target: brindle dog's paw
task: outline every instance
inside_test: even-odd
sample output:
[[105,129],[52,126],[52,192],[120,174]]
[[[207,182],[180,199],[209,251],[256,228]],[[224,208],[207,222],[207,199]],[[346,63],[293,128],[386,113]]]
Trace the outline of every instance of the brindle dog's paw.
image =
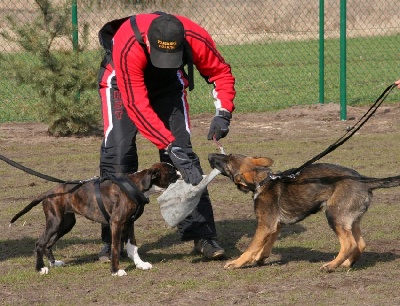
[[152,264],[148,262],[143,262],[143,261],[139,263],[136,266],[136,268],[143,270],[148,270],[152,268]]
[[46,275],[50,272],[49,271],[48,267],[44,267],[42,268],[41,268],[39,272],[41,276],[42,275]]
[[58,260],[53,261],[55,262],[48,262],[50,263],[50,267],[60,267],[65,265],[65,262]]
[[119,269],[116,273],[112,273],[112,276],[126,276],[127,274],[123,269]]

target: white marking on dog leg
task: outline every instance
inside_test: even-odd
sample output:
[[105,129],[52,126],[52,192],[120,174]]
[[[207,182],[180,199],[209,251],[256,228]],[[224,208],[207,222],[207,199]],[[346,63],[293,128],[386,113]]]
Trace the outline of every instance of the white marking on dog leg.
[[119,269],[116,273],[112,273],[112,276],[126,276],[127,274],[123,269]]
[[50,267],[60,267],[65,265],[65,262],[59,260],[55,260],[55,261],[54,263],[50,262],[49,261]]
[[45,275],[49,273],[49,271],[48,267],[44,267],[42,268],[41,268],[40,272],[39,270],[40,275]]
[[130,240],[127,241],[126,247],[128,255],[128,257],[132,259],[138,269],[147,270],[151,269],[152,267],[152,265],[148,262],[146,262],[142,261],[138,253],[138,248],[137,246],[130,243]]

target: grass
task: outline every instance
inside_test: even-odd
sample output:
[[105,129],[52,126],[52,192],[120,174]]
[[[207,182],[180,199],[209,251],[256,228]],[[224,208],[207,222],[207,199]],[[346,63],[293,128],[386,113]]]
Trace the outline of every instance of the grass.
[[[231,271],[223,270],[223,262],[206,262],[192,252],[192,244],[180,242],[175,229],[169,228],[162,219],[154,197],[135,226],[142,259],[154,264],[151,271],[136,270],[130,260],[123,258],[121,265],[129,275],[122,278],[110,277],[109,266],[97,262],[97,252],[101,249],[100,225],[78,216],[75,228],[57,244],[54,250],[56,257],[68,263],[65,267],[54,269],[46,276],[40,276],[34,269],[33,247],[44,227],[42,210],[39,205],[10,228],[8,224],[11,217],[29,202],[32,197],[55,185],[8,166],[0,167],[2,181],[0,203],[0,267],[2,271],[0,299],[2,305],[186,305],[189,300],[192,305],[286,305],[315,303],[319,305],[367,305],[398,304],[399,271],[398,266],[399,221],[398,188],[376,191],[374,201],[361,223],[368,249],[354,268],[328,274],[319,272],[319,267],[337,254],[339,246],[336,236],[330,229],[323,213],[314,215],[297,224],[284,227],[267,265]],[[2,149],[7,156],[44,173],[57,177],[74,179],[91,177],[98,172],[98,149],[102,139],[96,137],[80,138],[50,138],[32,129],[22,129],[19,137],[3,135]],[[234,120],[230,136],[223,140],[225,150],[247,154],[274,156],[275,162],[274,169],[284,169],[298,165],[324,149],[339,136],[325,137],[318,128],[297,129],[294,118],[284,129],[266,133],[256,127],[250,128],[243,135],[241,127],[254,122],[243,114],[239,123]],[[382,126],[371,120],[372,129],[363,129],[344,146],[324,158],[328,162],[339,162],[344,165],[352,166],[363,173],[379,177],[398,173],[399,130],[396,121],[381,124],[390,128],[377,133]],[[256,223],[250,194],[241,193],[225,177],[218,177],[209,185],[219,236],[230,258],[238,257],[245,249],[253,236]],[[205,138],[206,127],[201,116],[196,120],[193,143],[207,173],[210,169],[206,161],[207,155],[213,148]],[[151,164],[157,152],[151,144],[139,137],[141,168]],[[340,128],[341,132],[347,123],[340,122]],[[271,116],[265,115],[265,120],[271,120]],[[271,125],[283,123],[270,121]],[[281,119],[289,119],[281,115]]]
[[[220,50],[231,67],[236,79],[236,112],[252,112],[273,111],[299,105],[317,104],[319,100],[319,77],[318,40],[302,41],[275,42],[267,44],[257,44],[237,46],[220,46]],[[400,76],[394,68],[394,62],[400,55],[398,49],[400,35],[389,36],[348,39],[347,70],[347,104],[352,106],[369,104],[374,101],[385,88]],[[35,107],[40,99],[29,85],[18,85],[12,77],[12,70],[7,70],[0,77],[0,92],[3,102],[0,106],[0,122],[38,121],[39,114]],[[339,102],[339,43],[337,39],[328,39],[325,44],[325,102]],[[205,83],[202,77],[196,72],[195,79],[195,90],[189,93],[189,100],[192,114],[207,113],[213,113],[214,109],[213,100],[211,93],[213,87]],[[100,63],[99,52],[89,52],[82,55],[96,66]],[[99,106],[98,95],[96,91],[88,93],[93,99],[94,108]],[[7,54],[5,58],[15,56],[28,61],[25,54]],[[387,103],[399,101],[394,97],[388,96]]]

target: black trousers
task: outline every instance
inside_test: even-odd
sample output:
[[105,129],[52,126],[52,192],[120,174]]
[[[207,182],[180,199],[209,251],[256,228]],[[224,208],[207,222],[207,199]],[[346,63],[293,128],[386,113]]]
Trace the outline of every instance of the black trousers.
[[[138,156],[135,142],[138,130],[128,116],[124,107],[121,102],[118,89],[114,88],[105,88],[100,90],[100,96],[105,95],[108,89],[107,97],[111,99],[104,105],[106,98],[102,97],[103,119],[107,118],[108,122],[104,121],[105,129],[105,136],[101,145],[100,162],[100,172],[102,176],[126,174],[134,172],[138,170]],[[185,104],[182,100],[182,92],[173,92],[168,94],[164,94],[151,99],[151,104],[156,113],[166,126],[173,134],[176,139],[174,143],[180,146],[187,154],[197,168],[203,173],[198,156],[192,149],[189,131],[187,129],[188,122],[185,118]],[[212,206],[207,189],[205,190],[196,209],[184,220],[177,226],[181,240],[185,241],[206,238],[213,238],[217,237]],[[110,226],[102,226],[102,241],[109,244],[111,241]],[[164,150],[159,150],[159,161],[173,163]],[[107,116],[103,113],[107,111]]]

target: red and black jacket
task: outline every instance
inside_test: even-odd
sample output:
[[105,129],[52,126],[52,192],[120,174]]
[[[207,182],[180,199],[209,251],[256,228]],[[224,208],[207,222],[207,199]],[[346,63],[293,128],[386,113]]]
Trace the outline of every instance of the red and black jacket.
[[[121,94],[123,102],[129,116],[143,136],[150,140],[160,149],[166,148],[174,139],[172,133],[167,129],[151,107],[150,100],[158,96],[176,91],[181,91],[186,104],[186,89],[189,85],[187,76],[183,68],[177,69],[160,69],[153,66],[148,58],[149,46],[147,39],[147,33],[152,20],[160,15],[155,14],[140,14],[135,16],[137,26],[142,36],[144,45],[138,41],[131,23],[131,18],[126,18],[111,22],[113,25],[103,27],[99,34],[100,42],[107,52],[111,52],[113,66],[108,64],[107,69],[115,69],[116,82]],[[176,15],[183,25],[185,30],[185,37],[191,48],[193,64],[208,83],[214,84],[214,92],[215,104],[217,108],[224,108],[230,112],[234,111],[234,103],[235,91],[234,87],[235,81],[230,68],[216,48],[215,43],[207,31],[197,24],[185,17]],[[147,47],[148,53],[143,49]],[[112,36],[112,46],[110,43]]]

